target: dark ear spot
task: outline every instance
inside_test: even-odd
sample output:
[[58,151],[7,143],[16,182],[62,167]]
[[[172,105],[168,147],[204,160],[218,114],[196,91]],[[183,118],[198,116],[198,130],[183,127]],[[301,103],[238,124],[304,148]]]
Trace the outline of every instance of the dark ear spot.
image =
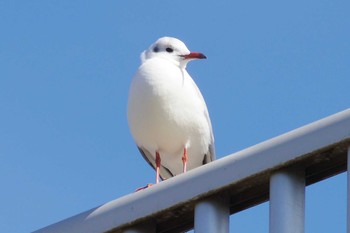
[[166,47],[166,50],[168,53],[172,53],[174,50],[172,48],[168,47],[167,49]]
[[157,46],[153,48],[154,53],[155,52],[158,52],[159,50],[159,48]]

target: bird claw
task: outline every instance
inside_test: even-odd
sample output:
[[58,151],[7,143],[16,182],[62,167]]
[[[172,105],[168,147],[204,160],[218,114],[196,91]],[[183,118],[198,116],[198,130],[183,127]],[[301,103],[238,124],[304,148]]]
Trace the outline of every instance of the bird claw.
[[136,189],[135,192],[137,192],[141,190],[143,190],[150,187],[154,185],[155,184],[150,184],[152,183],[148,184],[147,185]]

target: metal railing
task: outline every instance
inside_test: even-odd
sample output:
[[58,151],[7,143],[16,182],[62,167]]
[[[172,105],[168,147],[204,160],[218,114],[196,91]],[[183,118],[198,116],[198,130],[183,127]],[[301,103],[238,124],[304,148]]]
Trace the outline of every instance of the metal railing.
[[[309,185],[345,171],[350,167],[349,151],[350,141],[350,109],[344,111],[230,155],[198,168],[165,181],[139,192],[133,193],[39,230],[34,233],[51,233],[55,232],[76,233],[88,233],[107,232],[111,233],[126,232],[130,233],[173,232],[182,232],[194,228],[196,233],[229,233],[229,215],[270,200],[270,233],[304,233],[305,191],[305,186]],[[350,178],[348,174],[347,222],[348,227],[346,232],[350,233]]]

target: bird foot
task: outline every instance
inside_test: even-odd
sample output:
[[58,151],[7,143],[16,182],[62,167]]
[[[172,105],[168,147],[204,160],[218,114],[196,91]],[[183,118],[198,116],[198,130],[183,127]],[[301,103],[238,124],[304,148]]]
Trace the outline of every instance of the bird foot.
[[141,190],[143,190],[150,187],[154,185],[155,184],[150,184],[152,183],[148,184],[147,185],[136,189],[135,192],[137,192]]

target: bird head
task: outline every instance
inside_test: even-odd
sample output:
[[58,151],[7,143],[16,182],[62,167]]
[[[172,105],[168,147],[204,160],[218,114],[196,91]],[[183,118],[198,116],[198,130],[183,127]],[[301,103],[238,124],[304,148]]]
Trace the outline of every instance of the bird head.
[[159,58],[166,59],[182,68],[185,68],[187,64],[190,60],[199,59],[204,59],[207,57],[203,54],[198,52],[190,52],[184,43],[178,39],[171,37],[163,37],[159,39],[146,50],[142,53],[141,57],[142,63],[148,59],[155,58],[155,57]]

